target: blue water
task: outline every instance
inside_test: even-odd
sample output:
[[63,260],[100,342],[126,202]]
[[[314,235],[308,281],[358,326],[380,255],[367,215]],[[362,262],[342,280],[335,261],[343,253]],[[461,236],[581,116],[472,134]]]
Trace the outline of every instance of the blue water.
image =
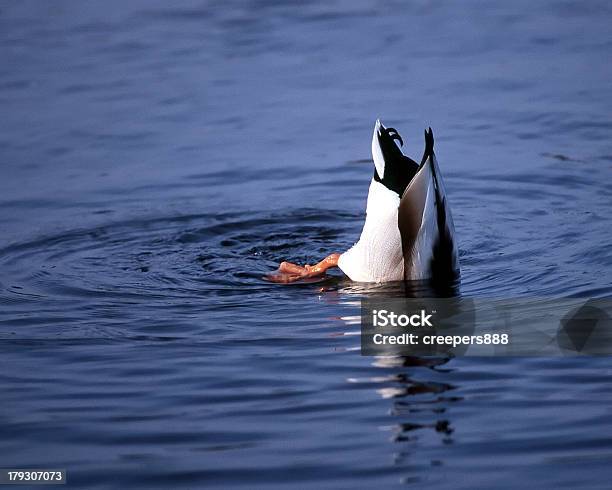
[[418,158],[423,150],[423,128],[431,126],[457,229],[462,267],[461,295],[474,296],[612,296],[612,83],[612,7],[606,2],[345,2],[297,3],[267,2],[3,2],[0,14],[0,467],[65,468],[70,488],[502,488],[608,488],[612,456],[612,364],[608,358],[508,359],[380,359],[359,356],[359,299],[378,292],[337,277],[315,284],[274,285],[260,279],[282,260],[308,263],[349,247],[359,236],[372,165],[369,160],[371,131],[376,117],[401,131],[407,153]]

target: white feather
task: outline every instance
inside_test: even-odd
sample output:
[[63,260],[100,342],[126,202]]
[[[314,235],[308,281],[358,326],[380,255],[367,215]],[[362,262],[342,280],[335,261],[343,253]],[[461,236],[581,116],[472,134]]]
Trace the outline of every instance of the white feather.
[[358,282],[374,282],[397,281],[402,280],[404,270],[401,239],[398,224],[398,208],[400,200],[398,195],[377,181],[372,180],[369,190],[366,209],[366,217],[364,225],[359,241],[351,248],[340,256],[337,266],[352,280]]
[[378,174],[381,179],[384,178],[385,167],[385,163],[384,159],[378,138],[378,134],[382,125],[379,119],[377,119],[374,129],[372,139],[372,154],[375,167]]

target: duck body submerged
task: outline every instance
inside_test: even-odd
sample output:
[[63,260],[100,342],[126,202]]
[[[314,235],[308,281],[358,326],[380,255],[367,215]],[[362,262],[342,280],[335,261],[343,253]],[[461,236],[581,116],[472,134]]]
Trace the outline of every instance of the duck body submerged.
[[386,128],[377,120],[374,130],[372,148],[375,169],[368,193],[365,222],[358,242],[338,258],[338,266],[352,280],[357,282],[430,281],[437,283],[455,282],[459,277],[459,262],[452,215],[445,192],[444,185],[433,148],[434,141],[431,129],[425,132],[425,151],[420,164],[405,156],[395,142],[396,140],[403,144],[401,137],[394,128]]

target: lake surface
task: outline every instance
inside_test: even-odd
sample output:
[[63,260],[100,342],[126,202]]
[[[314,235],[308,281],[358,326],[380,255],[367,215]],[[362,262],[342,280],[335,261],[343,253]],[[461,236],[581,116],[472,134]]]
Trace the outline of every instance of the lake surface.
[[459,240],[463,296],[609,297],[612,293],[612,36],[612,7],[606,2],[337,2],[293,4],[272,1],[216,2],[20,2],[0,6],[0,467],[66,468],[69,487],[80,488],[518,488],[608,488],[612,455],[612,362],[609,358],[389,359],[359,356],[359,300],[378,289],[352,284],[338,275],[315,284],[274,285],[261,279],[281,261],[310,262],[352,246],[361,229],[369,180],[371,131],[376,117],[401,131],[408,155],[421,158],[424,128],[431,125]]

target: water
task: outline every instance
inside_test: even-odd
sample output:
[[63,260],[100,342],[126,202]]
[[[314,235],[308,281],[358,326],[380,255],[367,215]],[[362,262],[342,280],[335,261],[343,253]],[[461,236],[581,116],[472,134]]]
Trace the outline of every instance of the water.
[[306,263],[351,246],[360,231],[370,175],[369,142],[375,117],[401,130],[408,154],[421,156],[424,127],[432,126],[459,239],[462,270],[461,295],[476,296],[610,297],[612,163],[611,8],[606,2],[485,2],[455,3],[328,2],[297,5],[272,2],[179,3],[20,2],[0,5],[0,387],[0,466],[67,468],[70,488],[353,488],[365,486],[428,488],[515,488],[528,482],[538,488],[605,488],[612,454],[610,362],[608,358],[383,360],[358,355],[358,299],[378,292],[335,277],[319,283],[279,286],[260,279],[283,259]]

